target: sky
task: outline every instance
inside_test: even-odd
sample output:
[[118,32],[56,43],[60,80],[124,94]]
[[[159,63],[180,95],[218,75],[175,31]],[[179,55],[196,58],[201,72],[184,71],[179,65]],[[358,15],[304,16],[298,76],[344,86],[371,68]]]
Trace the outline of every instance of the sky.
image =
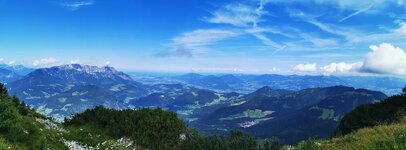
[[406,0],[265,0],[108,0],[0,0],[0,62],[11,65],[20,64],[32,67],[47,67],[64,64],[75,63],[103,66],[107,65],[128,71],[242,73],[308,74],[339,75],[373,75],[406,76]]

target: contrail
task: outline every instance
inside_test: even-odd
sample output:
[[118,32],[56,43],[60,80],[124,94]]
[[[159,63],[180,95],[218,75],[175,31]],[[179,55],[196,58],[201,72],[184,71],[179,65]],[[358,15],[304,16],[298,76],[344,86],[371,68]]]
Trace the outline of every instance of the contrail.
[[348,19],[361,13],[367,11],[373,7],[375,5],[373,4],[372,4],[367,7],[359,10],[345,17],[338,21],[341,22],[342,22]]

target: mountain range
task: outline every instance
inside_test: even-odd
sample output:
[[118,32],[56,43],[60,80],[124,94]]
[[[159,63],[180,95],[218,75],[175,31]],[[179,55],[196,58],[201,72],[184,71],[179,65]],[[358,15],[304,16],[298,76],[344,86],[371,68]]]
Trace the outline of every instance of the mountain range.
[[192,73],[181,75],[167,75],[165,76],[161,75],[147,74],[149,75],[133,73],[131,77],[137,78],[139,82],[147,84],[162,83],[180,83],[204,89],[209,89],[218,92],[236,92],[246,94],[251,93],[262,87],[267,86],[273,89],[300,90],[308,88],[325,87],[342,85],[351,87],[368,89],[371,90],[381,91],[388,95],[395,95],[401,93],[400,89],[406,84],[406,79],[397,77],[366,76],[333,76],[313,75],[315,76],[307,75],[286,75],[268,74],[258,75],[236,74],[207,75]]
[[[223,134],[231,130],[243,130],[252,134],[259,138],[279,137],[283,143],[294,143],[310,137],[327,137],[332,134],[332,130],[344,114],[350,111],[359,105],[376,102],[387,97],[384,93],[363,89],[355,89],[347,85],[349,81],[355,85],[363,86],[361,80],[365,78],[327,76],[269,75],[208,75],[192,74],[167,76],[161,80],[167,80],[155,84],[151,81],[159,81],[158,77],[145,83],[141,80],[134,80],[132,76],[108,66],[100,67],[76,64],[71,64],[45,68],[36,69],[11,81],[6,85],[11,94],[15,94],[26,104],[37,111],[58,121],[63,121],[67,117],[101,105],[107,108],[118,109],[130,109],[147,107],[160,108],[175,112],[190,126],[206,134],[218,133]],[[404,80],[388,78],[390,86],[383,84],[379,88],[395,88]]]
[[299,141],[311,138],[324,138],[332,135],[334,128],[344,115],[352,110],[359,105],[377,102],[386,98],[384,93],[342,86],[334,86],[323,88],[312,88],[298,91],[274,90],[268,87],[264,87],[253,93],[243,96],[241,102],[219,108],[207,114],[207,109],[204,115],[196,114],[196,117],[200,119],[190,123],[191,126],[200,129],[206,133],[220,133],[232,130],[243,130],[257,137],[264,138],[278,137],[283,144],[293,144]]

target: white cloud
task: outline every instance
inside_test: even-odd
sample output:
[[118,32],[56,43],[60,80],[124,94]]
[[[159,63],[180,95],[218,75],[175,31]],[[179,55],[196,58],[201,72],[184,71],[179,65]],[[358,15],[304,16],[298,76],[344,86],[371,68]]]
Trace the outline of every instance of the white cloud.
[[273,68],[268,71],[271,72],[277,72],[275,73],[280,72],[281,72],[281,69],[276,67],[273,67]]
[[110,61],[106,61],[104,65],[104,66],[108,66],[112,63]]
[[399,22],[400,28],[396,29],[395,32],[396,33],[406,35],[406,22],[401,22],[400,24]]
[[74,59],[76,60],[72,60],[71,59],[70,64],[79,64],[80,62],[80,60],[78,59]]
[[52,65],[56,63],[56,59],[51,57],[49,58],[45,58],[37,60],[33,60],[35,61],[31,64],[36,67],[38,66],[39,67],[44,66],[48,66]]
[[335,62],[328,65],[324,66],[320,68],[324,75],[330,75],[336,73],[343,74],[354,73],[358,72],[360,68],[362,65],[363,64],[359,62],[355,63],[347,63],[343,62],[337,63]]
[[293,67],[294,72],[295,71],[304,72],[316,72],[317,70],[317,64],[315,63],[311,63],[313,64],[299,64]]
[[406,52],[402,49],[386,43],[385,43],[378,45],[380,46],[374,45],[370,46],[372,52],[368,53],[365,58],[363,62],[362,71],[365,72],[383,74],[404,75],[406,75]]
[[234,67],[233,72],[238,73],[245,72],[245,70],[243,69],[235,68]]
[[83,1],[64,1],[59,3],[60,5],[65,7],[69,9],[70,10],[74,11],[86,6],[89,6],[94,5],[94,1],[90,1],[90,0],[85,1],[81,0]]
[[17,62],[13,61],[10,61],[6,64],[11,65],[13,65]]
[[[336,63],[336,62],[320,67],[320,71],[325,75],[338,74],[364,73],[382,74],[391,75],[406,75],[406,53],[403,49],[399,48],[387,43],[383,43],[379,45],[371,45],[370,48],[372,51],[368,53],[365,57],[363,61],[358,62],[354,63],[348,63],[344,62]],[[299,64],[296,69],[301,68],[305,68],[304,65]]]

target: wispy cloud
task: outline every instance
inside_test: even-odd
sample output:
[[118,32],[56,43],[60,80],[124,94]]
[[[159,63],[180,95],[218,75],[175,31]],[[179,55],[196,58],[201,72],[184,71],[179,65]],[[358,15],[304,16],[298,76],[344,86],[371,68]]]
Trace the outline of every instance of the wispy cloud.
[[321,22],[315,19],[317,17],[307,14],[306,14],[303,12],[298,10],[294,10],[288,9],[287,11],[291,17],[299,18],[300,19],[319,28],[321,30],[325,32],[341,36],[345,37],[348,41],[357,37],[354,32],[350,32],[348,28],[346,29],[342,29],[342,27],[338,27],[330,24],[324,23]]
[[314,45],[312,46],[321,47],[332,46],[336,46],[338,43],[336,39],[323,38],[319,38],[309,34],[303,33],[298,34],[305,40],[308,41]]
[[258,22],[261,22],[261,16],[266,13],[263,9],[263,2],[261,1],[258,7],[258,8],[246,4],[240,3],[234,3],[228,4],[212,12],[211,11],[212,17],[207,18],[203,19],[210,23],[223,24],[228,24],[239,27],[247,27],[256,26]]
[[260,23],[264,21],[263,16],[264,15],[269,13],[264,9],[266,4],[269,3],[265,0],[258,0],[256,4],[234,3],[228,4],[213,12],[212,13],[213,16],[205,19],[207,22],[212,23],[223,24],[227,24],[231,25],[235,27],[244,29],[247,33],[252,35],[259,40],[261,40],[264,45],[269,46],[276,50],[281,50],[286,46],[279,44],[273,40],[271,38],[267,37],[265,33],[270,33],[279,34],[283,35],[283,33],[272,30],[266,29],[259,26],[259,22]]
[[339,20],[339,22],[342,22],[346,20],[359,14],[367,11],[371,9],[374,5],[375,4],[373,4],[369,5],[369,6],[358,10],[353,13],[352,13],[349,15]]
[[73,11],[78,10],[83,7],[88,6],[94,5],[95,3],[95,1],[91,0],[85,0],[87,1],[82,0],[74,1],[69,0],[67,1],[62,1],[56,2],[60,5],[68,9]]
[[406,0],[267,0],[267,2],[278,3],[282,3],[286,4],[290,3],[291,4],[302,3],[322,5],[328,5],[339,8],[340,9],[344,9],[349,10],[347,9],[355,10],[359,10],[371,6],[369,5],[374,4],[377,6],[376,9],[380,9],[382,10],[387,7],[392,5],[396,5],[400,7],[402,7],[406,6]]
[[257,33],[253,33],[254,36],[258,39],[262,41],[262,43],[268,46],[270,46],[277,49],[275,50],[278,51],[285,49],[283,48],[287,48],[285,47],[287,46],[279,44],[275,42],[269,38],[264,35],[265,34]]
[[169,51],[166,51],[158,53],[157,56],[185,56],[190,57],[197,53],[200,53],[207,50],[206,46],[209,46],[215,44],[220,41],[228,39],[234,37],[238,36],[241,34],[239,32],[231,30],[215,29],[199,29],[190,32],[184,33],[172,39],[172,41],[169,45]]

